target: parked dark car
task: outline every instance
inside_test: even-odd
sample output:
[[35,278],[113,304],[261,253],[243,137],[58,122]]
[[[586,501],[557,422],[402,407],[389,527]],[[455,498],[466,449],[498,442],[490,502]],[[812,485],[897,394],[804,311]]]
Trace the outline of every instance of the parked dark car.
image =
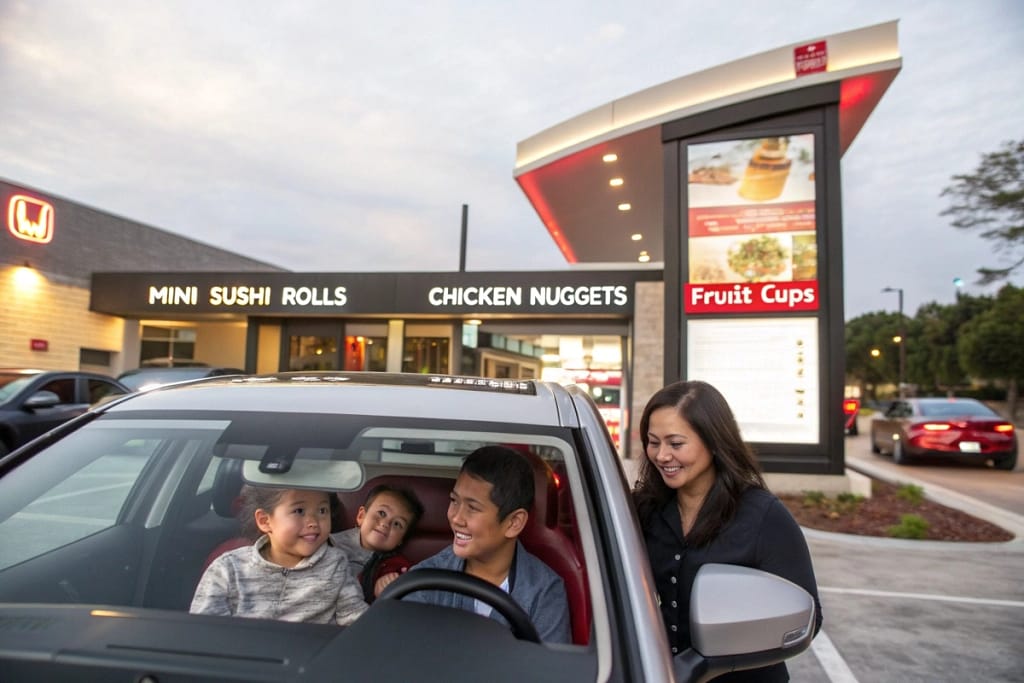
[[0,369],[0,456],[5,454],[57,426],[85,412],[90,406],[107,397],[128,393],[129,389],[112,378],[101,374],[79,371],[47,371],[17,368],[13,369]]
[[980,401],[968,398],[931,397],[894,400],[881,415],[874,418],[871,424],[871,450],[876,453],[891,453],[896,464],[910,464],[915,460],[927,457],[985,462],[991,461],[997,469],[1012,470],[1017,466],[1018,443],[1013,424]]
[[117,380],[126,386],[132,391],[145,391],[168,384],[210,377],[247,374],[242,369],[226,367],[213,367],[205,365],[190,365],[188,366],[146,366],[126,371],[118,376]]
[[[500,380],[416,374],[312,372],[236,378],[214,378],[139,392],[101,406],[60,428],[58,441],[35,442],[0,460],[0,624],[5,624],[0,651],[0,680],[463,681],[658,681],[703,681],[727,670],[764,666],[805,651],[814,635],[815,603],[803,589],[778,577],[742,566],[704,565],[694,580],[690,630],[694,647],[672,657],[624,472],[597,407],[582,388],[531,380]],[[426,510],[400,551],[415,563],[453,544],[454,534],[448,515],[455,478],[467,453],[494,444],[527,461],[534,472],[535,497],[519,539],[524,548],[548,564],[564,581],[569,611],[571,643],[541,643],[529,617],[506,592],[462,572],[414,569],[397,580],[350,627],[189,613],[191,599],[207,561],[240,538],[237,510],[242,484],[336,492],[332,531],[351,528],[368,491],[383,483],[413,490]],[[499,611],[509,625],[473,612],[401,599],[422,589],[464,593]]]

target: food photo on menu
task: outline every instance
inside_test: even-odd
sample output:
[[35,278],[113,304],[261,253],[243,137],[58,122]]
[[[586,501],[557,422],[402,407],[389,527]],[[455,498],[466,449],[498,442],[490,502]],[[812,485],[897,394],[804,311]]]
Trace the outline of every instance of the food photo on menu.
[[813,280],[817,278],[817,257],[815,209],[814,135],[805,134],[696,144],[688,147],[689,282],[696,283],[770,282]]

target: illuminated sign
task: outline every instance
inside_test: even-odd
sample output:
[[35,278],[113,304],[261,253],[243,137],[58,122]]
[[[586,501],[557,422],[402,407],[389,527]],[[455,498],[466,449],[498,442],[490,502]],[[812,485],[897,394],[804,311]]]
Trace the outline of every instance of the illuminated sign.
[[796,77],[827,71],[828,63],[827,45],[826,41],[819,41],[806,45],[800,46],[794,49],[794,66]]
[[27,241],[39,243],[48,243],[53,239],[54,211],[52,205],[47,202],[24,195],[14,195],[9,199],[7,218],[8,229],[15,237]]

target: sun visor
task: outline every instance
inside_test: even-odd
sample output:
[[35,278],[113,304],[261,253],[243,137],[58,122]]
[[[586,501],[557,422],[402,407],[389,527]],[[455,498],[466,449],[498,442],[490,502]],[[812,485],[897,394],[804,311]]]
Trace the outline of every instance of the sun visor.
[[354,461],[332,461],[295,459],[285,472],[271,472],[261,471],[261,462],[246,459],[243,465],[242,475],[244,482],[253,485],[333,491],[354,491],[362,487],[365,477],[362,464]]

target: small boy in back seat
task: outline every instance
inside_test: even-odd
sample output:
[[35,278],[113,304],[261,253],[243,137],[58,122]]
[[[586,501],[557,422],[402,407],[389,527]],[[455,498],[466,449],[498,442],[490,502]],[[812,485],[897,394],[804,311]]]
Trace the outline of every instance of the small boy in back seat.
[[[331,535],[331,540],[348,556],[351,573],[362,586],[365,601],[370,604],[386,584],[411,567],[411,562],[399,553],[398,549],[416,525],[425,510],[413,491],[382,484],[371,489],[357,513],[355,527]],[[390,580],[381,583],[379,588],[375,585],[386,575]]]

